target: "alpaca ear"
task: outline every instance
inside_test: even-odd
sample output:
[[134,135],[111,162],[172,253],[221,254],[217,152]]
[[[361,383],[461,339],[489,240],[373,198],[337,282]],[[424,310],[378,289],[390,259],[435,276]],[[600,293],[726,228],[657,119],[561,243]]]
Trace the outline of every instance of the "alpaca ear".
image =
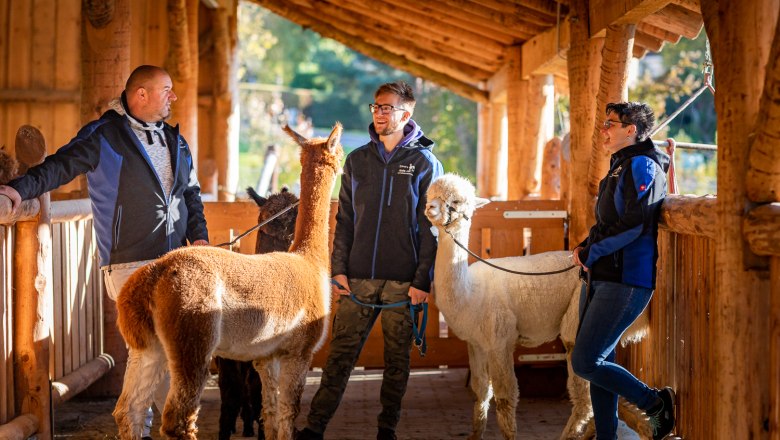
[[335,153],[337,146],[339,145],[342,132],[342,125],[337,121],[331,133],[328,138],[327,143],[328,148],[331,153]]
[[261,196],[251,187],[247,187],[246,189],[247,193],[255,202],[259,207],[261,207],[269,200]]
[[490,200],[485,198],[475,197],[475,208],[479,208],[488,204],[489,202],[490,204]]
[[289,125],[284,125],[283,129],[293,140],[301,146],[304,146],[308,141],[307,139],[290,128]]

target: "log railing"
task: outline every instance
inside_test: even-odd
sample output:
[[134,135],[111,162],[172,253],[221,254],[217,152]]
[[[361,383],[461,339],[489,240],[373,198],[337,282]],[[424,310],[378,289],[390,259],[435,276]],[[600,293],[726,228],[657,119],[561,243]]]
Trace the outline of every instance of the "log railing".
[[50,414],[51,402],[55,406],[77,394],[103,375],[114,365],[111,357],[103,353],[102,279],[98,263],[89,200],[49,202],[47,194],[36,200],[25,201],[17,213],[11,213],[10,200],[0,196],[0,273],[3,281],[0,285],[0,316],[3,324],[0,344],[0,439],[23,439],[37,433],[40,438],[51,438]]

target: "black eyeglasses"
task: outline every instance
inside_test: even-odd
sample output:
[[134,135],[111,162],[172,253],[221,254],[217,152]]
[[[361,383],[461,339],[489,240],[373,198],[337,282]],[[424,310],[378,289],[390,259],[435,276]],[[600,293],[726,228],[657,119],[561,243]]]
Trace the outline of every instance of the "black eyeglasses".
[[406,111],[405,109],[391,105],[387,104],[369,104],[369,108],[371,113],[388,114],[394,111]]
[[621,124],[621,126],[631,125],[633,124],[629,123],[607,119],[608,120],[605,120],[603,125],[604,129],[610,129],[613,125],[617,124]]

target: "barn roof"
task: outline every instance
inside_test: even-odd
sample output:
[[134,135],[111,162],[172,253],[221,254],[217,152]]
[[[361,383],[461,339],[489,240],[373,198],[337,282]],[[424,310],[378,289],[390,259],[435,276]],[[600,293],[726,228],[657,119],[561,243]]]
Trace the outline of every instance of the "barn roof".
[[[566,77],[565,59],[569,44],[569,0],[422,0],[418,2],[403,0],[385,0],[374,2],[359,0],[251,0],[256,3],[289,20],[398,69],[437,83],[478,102],[487,101],[487,81],[499,72],[506,63],[508,49],[518,46],[522,47],[523,76],[549,73]],[[678,42],[681,36],[694,39],[703,27],[699,0],[593,0],[589,3],[591,36],[603,35],[610,24],[637,23],[634,44],[634,57],[642,57],[648,52],[659,51],[666,42]]]

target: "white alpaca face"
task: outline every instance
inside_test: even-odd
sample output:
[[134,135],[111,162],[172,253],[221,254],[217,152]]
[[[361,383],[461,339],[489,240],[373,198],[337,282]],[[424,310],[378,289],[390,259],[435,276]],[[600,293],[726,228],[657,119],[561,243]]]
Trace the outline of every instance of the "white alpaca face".
[[479,199],[475,197],[475,191],[473,185],[462,177],[452,174],[446,174],[431,183],[426,195],[427,200],[425,213],[432,225],[440,228],[458,226],[469,226],[471,216],[478,204]]

